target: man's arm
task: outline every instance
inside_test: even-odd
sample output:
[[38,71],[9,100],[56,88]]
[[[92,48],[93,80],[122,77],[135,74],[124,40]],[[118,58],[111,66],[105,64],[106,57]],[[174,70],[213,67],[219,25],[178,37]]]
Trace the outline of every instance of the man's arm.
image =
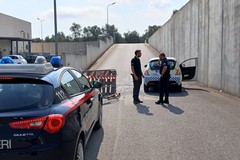
[[162,75],[163,76],[167,70],[167,66],[164,66],[162,70],[161,76]]
[[131,63],[131,68],[133,76],[134,79],[137,80],[138,80],[138,78],[134,69],[134,67]]

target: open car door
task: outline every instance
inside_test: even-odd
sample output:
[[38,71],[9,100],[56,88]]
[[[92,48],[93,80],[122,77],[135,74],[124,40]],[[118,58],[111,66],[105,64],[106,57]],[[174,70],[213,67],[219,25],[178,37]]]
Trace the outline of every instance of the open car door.
[[194,78],[195,76],[197,64],[198,58],[191,58],[189,59],[188,59],[184,61],[180,64],[181,72],[182,72],[182,76],[183,80],[189,80]]

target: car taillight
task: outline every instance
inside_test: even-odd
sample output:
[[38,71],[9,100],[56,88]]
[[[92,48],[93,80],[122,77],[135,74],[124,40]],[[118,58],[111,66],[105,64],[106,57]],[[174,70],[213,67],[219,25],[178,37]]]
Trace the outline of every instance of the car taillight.
[[42,118],[38,118],[27,120],[25,120],[14,122],[9,123],[10,127],[16,129],[41,129],[43,126],[47,118],[48,117],[40,117]]
[[45,117],[37,118],[36,118],[28,120],[24,120],[15,122],[10,122],[9,124],[11,128],[18,129],[40,129],[44,128],[45,131],[52,134],[58,132],[64,125],[64,117],[61,115],[57,114],[53,114]]
[[64,117],[62,115],[54,114],[49,116],[48,117],[47,121],[44,127],[44,130],[48,132],[49,133],[53,133],[51,134],[58,132],[64,125]]
[[0,77],[0,80],[12,80],[14,78],[10,77]]
[[182,69],[178,68],[176,74],[176,75],[180,75],[181,74],[181,70]]

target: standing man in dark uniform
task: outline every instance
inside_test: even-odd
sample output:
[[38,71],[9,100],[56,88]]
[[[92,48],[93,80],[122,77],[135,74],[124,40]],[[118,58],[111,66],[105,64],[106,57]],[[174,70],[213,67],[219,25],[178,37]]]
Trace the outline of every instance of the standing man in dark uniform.
[[131,66],[133,81],[133,86],[134,84],[133,91],[133,103],[135,104],[142,103],[144,102],[139,99],[139,95],[140,87],[142,83],[143,74],[141,68],[141,64],[140,60],[141,54],[142,56],[141,50],[136,50],[135,52],[135,56],[131,61]]
[[[159,94],[159,100],[156,102],[154,103],[159,104],[165,103],[169,104],[169,90],[168,88],[170,76],[170,68],[167,58],[166,58],[164,53],[161,53],[159,56],[160,60],[159,58],[160,74],[160,81],[159,85],[160,83]],[[165,100],[163,100],[164,94],[165,96]]]

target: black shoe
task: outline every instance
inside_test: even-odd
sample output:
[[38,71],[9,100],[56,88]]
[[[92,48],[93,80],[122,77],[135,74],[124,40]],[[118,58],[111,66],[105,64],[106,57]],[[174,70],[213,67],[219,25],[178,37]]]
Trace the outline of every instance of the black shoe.
[[169,104],[169,101],[167,100],[168,101],[164,100],[163,103]]
[[159,101],[155,102],[155,104],[163,104],[163,101],[157,100]]
[[134,104],[139,104],[139,102],[137,101],[133,101]]
[[143,103],[143,101],[139,100],[138,101],[139,103]]

